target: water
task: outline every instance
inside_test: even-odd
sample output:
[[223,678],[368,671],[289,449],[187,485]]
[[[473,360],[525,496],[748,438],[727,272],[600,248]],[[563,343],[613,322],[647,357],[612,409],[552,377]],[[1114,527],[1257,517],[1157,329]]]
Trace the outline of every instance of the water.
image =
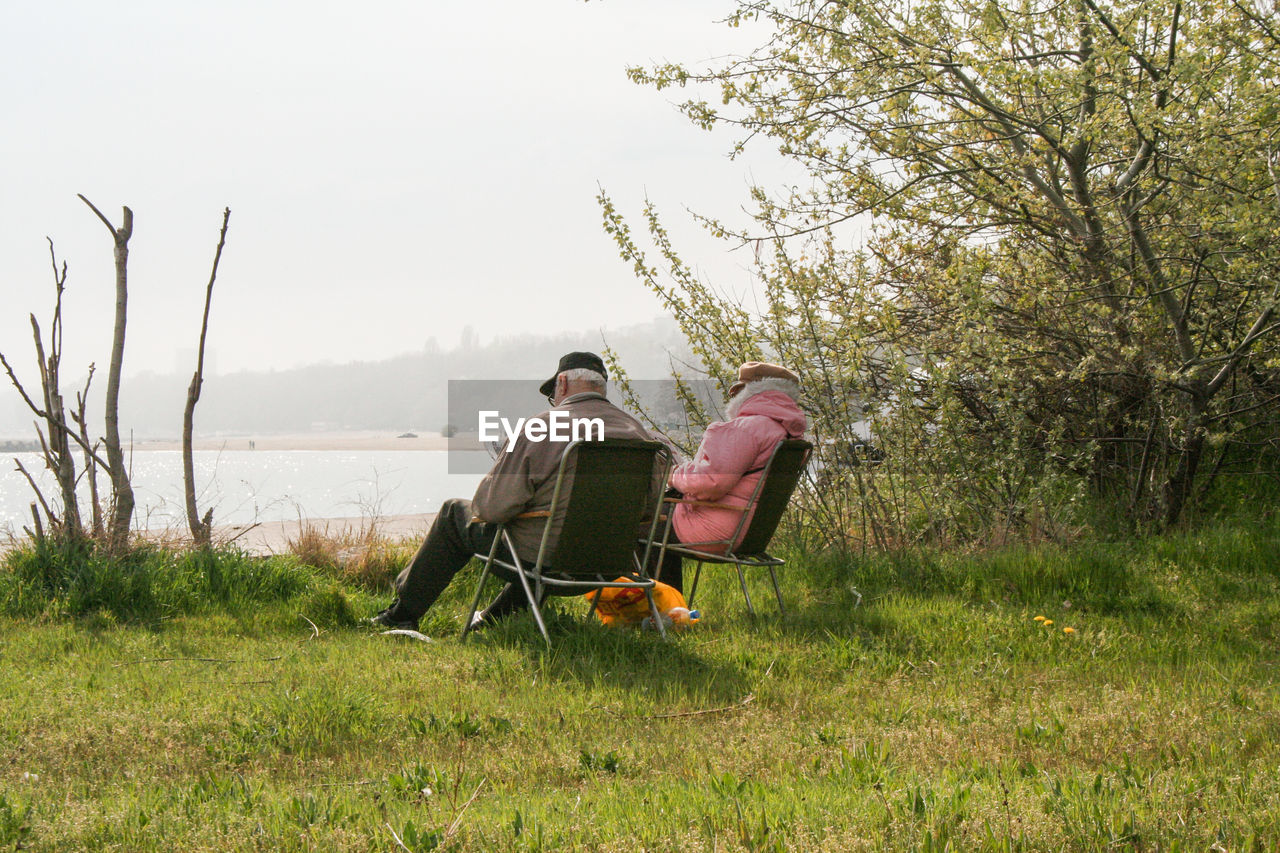
[[[449,474],[447,451],[294,451],[195,451],[193,455],[198,506],[202,514],[212,507],[215,525],[360,516],[380,516],[434,512],[446,498],[472,496],[482,474]],[[181,451],[139,451],[132,457],[132,479],[137,507],[134,526],[155,529],[186,526]],[[46,499],[53,502],[58,495],[38,453],[15,453],[0,463],[0,533],[32,525],[29,504],[35,499],[29,485],[8,458],[19,458],[40,484]],[[99,489],[106,490],[106,477],[99,472]],[[88,501],[82,497],[81,512],[88,514]]]

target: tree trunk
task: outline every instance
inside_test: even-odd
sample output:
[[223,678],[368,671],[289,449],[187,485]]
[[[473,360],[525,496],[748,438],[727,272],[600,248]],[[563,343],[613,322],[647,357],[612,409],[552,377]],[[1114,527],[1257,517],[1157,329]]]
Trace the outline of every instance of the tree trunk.
[[182,446],[185,502],[188,524],[192,538],[198,548],[208,548],[211,541],[211,532],[212,510],[207,513],[204,520],[200,519],[195,492],[193,452],[193,420],[195,405],[199,398],[202,381],[202,360],[203,352],[201,351],[196,370],[189,386],[184,414]]
[[60,339],[62,282],[59,283],[50,347],[47,359],[43,348],[39,325],[33,314],[31,321],[40,368],[47,438],[43,445],[46,467],[53,472],[58,483],[63,505],[61,519],[50,518],[51,525],[64,539],[78,538],[82,532],[76,489],[75,459],[71,456],[65,420],[65,406],[60,390],[59,368],[61,352]]
[[207,289],[198,348],[196,370],[190,383],[184,412],[183,435],[184,488],[188,523],[195,545],[207,549],[211,543],[212,509],[208,510],[203,519],[200,518],[195,495],[193,452],[193,430],[194,410],[200,396],[203,378],[203,365],[212,292],[222,251],[225,245],[230,213],[230,209],[225,207],[223,222]]
[[112,488],[112,510],[108,528],[109,548],[119,553],[127,546],[131,520],[134,507],[134,497],[120,441],[118,407],[121,373],[125,340],[127,311],[127,276],[128,242],[132,235],[133,213],[128,206],[123,207],[123,224],[118,230],[85,196],[79,195],[81,199],[94,211],[112,234],[115,243],[114,254],[116,273],[116,300],[112,350],[105,394],[105,445]]
[[1166,482],[1164,493],[1165,514],[1164,521],[1166,527],[1171,527],[1179,522],[1193,489],[1199,465],[1203,455],[1207,435],[1206,414],[1207,402],[1198,395],[1193,400],[1184,439],[1184,443],[1174,470]]

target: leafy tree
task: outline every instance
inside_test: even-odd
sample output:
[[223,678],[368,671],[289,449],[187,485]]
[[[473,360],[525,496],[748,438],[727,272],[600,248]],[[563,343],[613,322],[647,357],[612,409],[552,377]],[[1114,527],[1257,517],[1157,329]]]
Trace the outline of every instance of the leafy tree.
[[1276,303],[1280,282],[1280,36],[1274,0],[1071,0],[1054,4],[1042,0],[760,0],[739,3],[728,24],[767,23],[770,39],[752,53],[700,71],[673,64],[629,71],[638,83],[698,90],[681,108],[699,126],[739,128],[739,147],[765,136],[811,173],[811,187],[777,196],[757,188],[754,227],[737,233],[713,218],[704,222],[728,240],[771,240],[774,251],[760,265],[766,308],[752,317],[690,277],[651,211],[648,224],[666,260],[663,274],[643,259],[621,217],[605,201],[606,227],[683,323],[709,368],[766,346],[801,363],[825,417],[834,397],[877,403],[898,446],[926,476],[912,503],[930,518],[991,524],[1023,523],[1054,501],[1072,501],[1085,483],[1133,518],[1175,523],[1219,471],[1275,442],[1280,382]]

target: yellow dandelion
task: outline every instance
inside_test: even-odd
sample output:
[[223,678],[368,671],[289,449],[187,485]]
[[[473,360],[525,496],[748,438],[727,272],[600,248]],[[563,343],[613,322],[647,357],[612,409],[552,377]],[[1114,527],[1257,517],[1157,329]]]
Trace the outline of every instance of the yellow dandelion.
[[1064,634],[1074,634],[1075,630],[1073,627],[1067,626],[1063,628]]
[[1046,621],[1046,617],[1042,615],[1037,615],[1034,619],[1033,621],[1042,622]]
[[1043,625],[1047,627],[1053,625],[1053,620],[1045,618],[1043,622]]

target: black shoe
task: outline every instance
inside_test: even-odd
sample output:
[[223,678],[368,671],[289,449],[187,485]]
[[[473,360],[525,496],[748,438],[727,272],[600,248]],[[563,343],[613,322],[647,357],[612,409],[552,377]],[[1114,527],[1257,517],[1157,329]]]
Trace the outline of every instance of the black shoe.
[[394,614],[394,607],[388,607],[377,614],[364,620],[365,623],[375,628],[412,630],[417,631],[419,620],[402,618]]

